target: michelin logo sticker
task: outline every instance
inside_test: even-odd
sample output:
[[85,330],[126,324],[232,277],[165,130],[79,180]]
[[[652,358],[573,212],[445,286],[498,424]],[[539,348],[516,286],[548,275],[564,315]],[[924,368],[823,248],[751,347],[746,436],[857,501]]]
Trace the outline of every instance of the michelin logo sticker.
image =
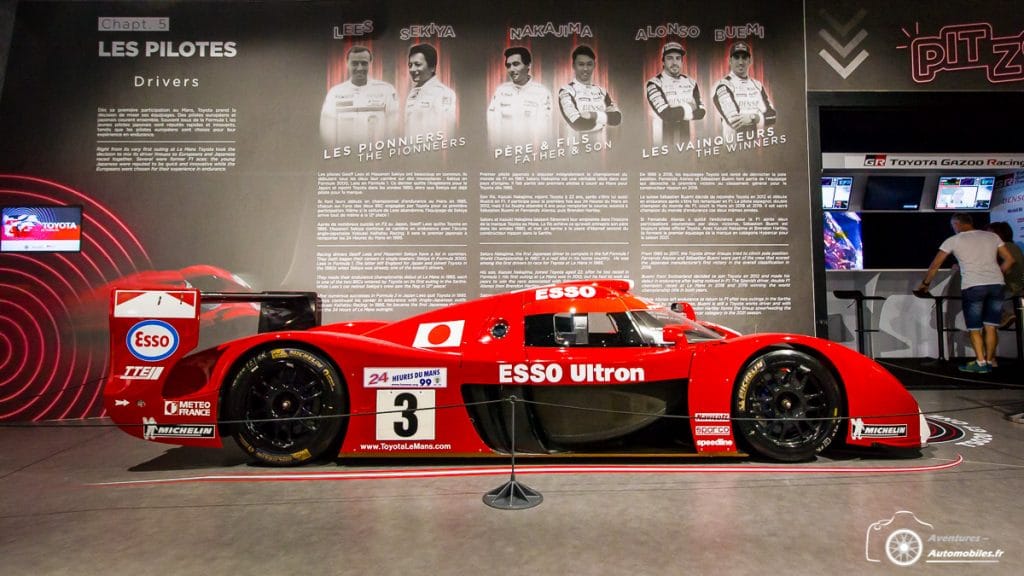
[[854,440],[859,440],[867,438],[895,438],[906,437],[908,429],[907,424],[866,424],[861,418],[853,418],[851,421],[851,438]]
[[160,438],[215,438],[215,433],[214,426],[210,424],[161,424],[157,422],[155,418],[144,418],[142,419],[143,429],[143,439],[148,440],[152,440]]

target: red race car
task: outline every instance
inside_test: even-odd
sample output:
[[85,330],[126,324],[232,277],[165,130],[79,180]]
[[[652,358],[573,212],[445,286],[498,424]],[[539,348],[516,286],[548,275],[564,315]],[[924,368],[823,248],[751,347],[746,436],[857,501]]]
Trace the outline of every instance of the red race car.
[[[782,461],[805,461],[840,440],[851,446],[882,446],[919,452],[929,432],[914,398],[883,367],[846,347],[816,338],[789,334],[742,334],[696,318],[688,304],[663,307],[632,294],[629,280],[596,280],[563,283],[477,299],[394,322],[347,322],[320,326],[317,295],[310,293],[202,293],[196,290],[114,290],[111,297],[111,372],[104,391],[108,415],[128,433],[150,440],[183,445],[218,447],[230,435],[255,460],[274,465],[295,465],[323,456],[465,456],[522,454],[645,454],[756,455]],[[201,305],[239,302],[261,303],[259,333],[190,354],[198,343]]]

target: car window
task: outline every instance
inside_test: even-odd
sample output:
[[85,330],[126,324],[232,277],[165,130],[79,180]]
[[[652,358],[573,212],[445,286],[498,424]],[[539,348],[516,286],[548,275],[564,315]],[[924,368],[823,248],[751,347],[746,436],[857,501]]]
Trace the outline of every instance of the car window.
[[694,342],[722,339],[721,335],[694,322],[681,315],[666,309],[652,309],[626,312],[613,312],[567,313],[533,315],[525,317],[525,345],[533,347],[617,347],[672,346],[662,338],[663,326],[676,324],[685,326],[688,340]]
[[621,347],[644,346],[653,344],[645,341],[627,312],[614,312],[570,313],[566,313],[526,316],[525,323],[526,346],[543,347]]

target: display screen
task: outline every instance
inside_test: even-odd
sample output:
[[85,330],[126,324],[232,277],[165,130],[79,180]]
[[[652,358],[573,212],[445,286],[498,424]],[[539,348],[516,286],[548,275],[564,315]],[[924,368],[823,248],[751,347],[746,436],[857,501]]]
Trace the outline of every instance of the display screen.
[[896,176],[870,176],[866,183],[862,206],[864,210],[915,210],[919,209],[925,178],[922,176],[918,177]]
[[825,212],[824,217],[824,239],[825,261],[826,270],[860,270],[864,268],[863,257],[863,246],[861,234],[861,218],[856,212]]
[[[864,270],[926,270],[934,258],[941,243],[955,233],[951,227],[949,211],[928,211],[907,212],[865,212],[860,214],[864,253]],[[989,215],[983,212],[973,213],[975,229],[984,229],[989,221]],[[951,254],[942,267],[947,268],[956,261]]]
[[0,252],[79,252],[81,247],[82,211],[81,206],[10,206],[1,208],[2,228],[0,232]]
[[966,177],[944,176],[939,178],[939,184],[936,199],[935,210],[986,210],[990,208],[995,180],[995,176],[972,176]]
[[849,203],[853,181],[853,177],[833,176],[821,177],[822,199],[822,205],[825,210],[845,210],[849,209]]

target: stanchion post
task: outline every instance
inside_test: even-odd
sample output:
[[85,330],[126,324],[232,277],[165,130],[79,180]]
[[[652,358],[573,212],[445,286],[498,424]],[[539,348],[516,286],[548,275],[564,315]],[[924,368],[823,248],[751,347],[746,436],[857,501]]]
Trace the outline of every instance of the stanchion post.
[[505,510],[518,510],[531,508],[537,506],[543,501],[543,497],[540,493],[517,481],[515,467],[515,440],[516,436],[515,423],[515,405],[518,400],[513,394],[508,399],[512,406],[511,415],[511,472],[510,479],[502,485],[486,493],[483,497],[483,502],[490,507]]
[[1024,296],[1018,296],[1015,300],[1014,312],[1016,317],[1016,328],[1015,332],[1016,340],[1017,362],[1024,363]]

